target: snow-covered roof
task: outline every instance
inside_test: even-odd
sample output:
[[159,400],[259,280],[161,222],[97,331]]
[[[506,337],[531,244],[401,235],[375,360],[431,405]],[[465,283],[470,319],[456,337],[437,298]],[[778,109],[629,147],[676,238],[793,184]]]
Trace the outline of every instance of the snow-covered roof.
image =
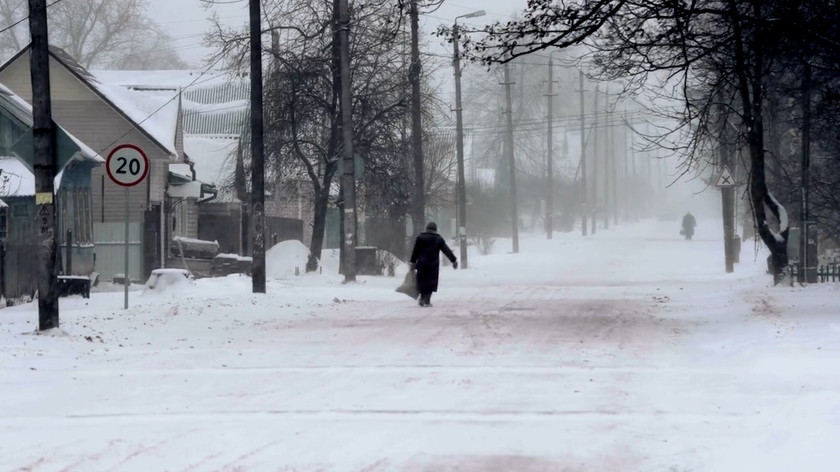
[[204,71],[198,70],[91,70],[91,74],[97,78],[101,83],[116,85],[131,88],[160,87],[176,87],[199,86],[206,87],[226,82],[230,79],[230,75],[227,71],[215,70]]
[[[35,178],[33,172],[29,169],[25,163],[15,156],[0,156],[0,197],[23,197],[35,195]],[[57,193],[60,187],[60,183],[63,176],[63,170],[57,174],[54,180],[54,189]]]
[[190,168],[189,164],[183,163],[170,163],[168,169],[169,173],[176,175],[190,181],[192,180],[192,172]]
[[181,92],[182,106],[184,113],[184,134],[190,134],[239,136],[247,124],[250,94],[250,83],[246,76],[231,74],[227,71],[163,70],[141,71],[98,70],[93,72],[99,83],[108,85],[138,93],[175,94]]
[[[169,110],[170,104],[158,101],[156,106],[144,102],[139,96],[123,95],[119,87],[103,85],[94,75],[61,48],[50,46],[50,55],[65,67],[81,81],[113,106],[138,128],[170,154],[177,155],[174,143],[174,138],[177,122],[177,100],[173,100],[175,109],[175,119],[172,118],[172,114]],[[32,45],[27,45],[0,68],[1,69],[18,59]],[[173,97],[178,95],[173,93]]]
[[14,112],[17,117],[31,126],[32,122],[32,106],[4,85],[0,84],[0,93],[6,98],[8,103],[15,108],[8,111]]
[[195,163],[196,179],[202,182],[215,185],[217,187],[221,186],[233,173],[235,165],[234,155],[238,139],[228,138],[219,138],[187,135],[184,139],[185,154]]
[[[5,107],[8,111],[12,113],[22,122],[31,127],[33,122],[31,105],[13,92],[12,90],[1,84],[0,85],[0,95],[4,99]],[[78,139],[74,135],[59,127],[64,134],[78,147],[82,155],[81,158],[92,160],[101,163],[106,161],[98,153]]]
[[179,105],[178,96],[179,90],[161,90],[151,93],[137,91],[118,86],[92,82],[91,86],[97,89],[103,96],[126,114],[136,124],[141,127],[148,133],[171,154],[177,154],[175,143]]

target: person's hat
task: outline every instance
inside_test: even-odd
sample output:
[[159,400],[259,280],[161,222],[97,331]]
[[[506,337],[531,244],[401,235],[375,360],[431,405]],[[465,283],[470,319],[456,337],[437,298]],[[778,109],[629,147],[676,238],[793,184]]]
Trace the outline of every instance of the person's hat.
[[437,224],[434,222],[429,222],[426,226],[426,230],[433,231],[437,231]]

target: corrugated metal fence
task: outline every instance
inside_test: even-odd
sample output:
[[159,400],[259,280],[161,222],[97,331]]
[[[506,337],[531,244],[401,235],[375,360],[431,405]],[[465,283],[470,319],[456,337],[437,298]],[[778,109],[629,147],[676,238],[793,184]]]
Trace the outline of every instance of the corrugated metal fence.
[[[124,252],[125,230],[124,223],[94,223],[95,270],[107,281],[117,274],[123,274],[125,262]],[[144,282],[142,230],[142,223],[129,223],[129,268],[130,276],[133,281]]]

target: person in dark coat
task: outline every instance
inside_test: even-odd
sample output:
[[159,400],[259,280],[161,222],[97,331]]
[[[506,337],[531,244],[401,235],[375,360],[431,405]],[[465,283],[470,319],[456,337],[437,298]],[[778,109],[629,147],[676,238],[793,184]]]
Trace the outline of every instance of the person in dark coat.
[[439,255],[441,251],[452,262],[453,268],[457,269],[458,265],[456,257],[446,243],[443,237],[437,233],[437,226],[435,222],[429,222],[426,227],[426,231],[417,236],[410,259],[410,267],[417,270],[416,277],[417,285],[420,295],[417,303],[421,306],[431,306],[430,300],[432,293],[437,291],[438,285],[440,261]]
[[680,234],[684,235],[686,239],[690,240],[693,236],[696,225],[696,221],[694,216],[688,211],[684,216],[682,220],[682,230]]

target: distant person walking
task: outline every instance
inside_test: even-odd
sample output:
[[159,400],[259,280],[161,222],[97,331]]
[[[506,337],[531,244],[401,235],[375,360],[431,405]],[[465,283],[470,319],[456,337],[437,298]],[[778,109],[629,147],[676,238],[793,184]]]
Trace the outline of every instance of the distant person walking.
[[684,235],[686,240],[691,240],[694,234],[694,230],[696,226],[696,221],[694,216],[688,211],[684,216],[682,220],[682,229],[680,233],[682,235]]
[[430,300],[432,293],[437,291],[438,285],[440,262],[439,253],[443,252],[457,270],[458,265],[456,257],[446,243],[443,237],[437,233],[437,226],[435,222],[429,222],[424,232],[417,236],[410,259],[410,267],[417,270],[416,276],[417,286],[420,293],[418,304],[426,307],[431,306]]

